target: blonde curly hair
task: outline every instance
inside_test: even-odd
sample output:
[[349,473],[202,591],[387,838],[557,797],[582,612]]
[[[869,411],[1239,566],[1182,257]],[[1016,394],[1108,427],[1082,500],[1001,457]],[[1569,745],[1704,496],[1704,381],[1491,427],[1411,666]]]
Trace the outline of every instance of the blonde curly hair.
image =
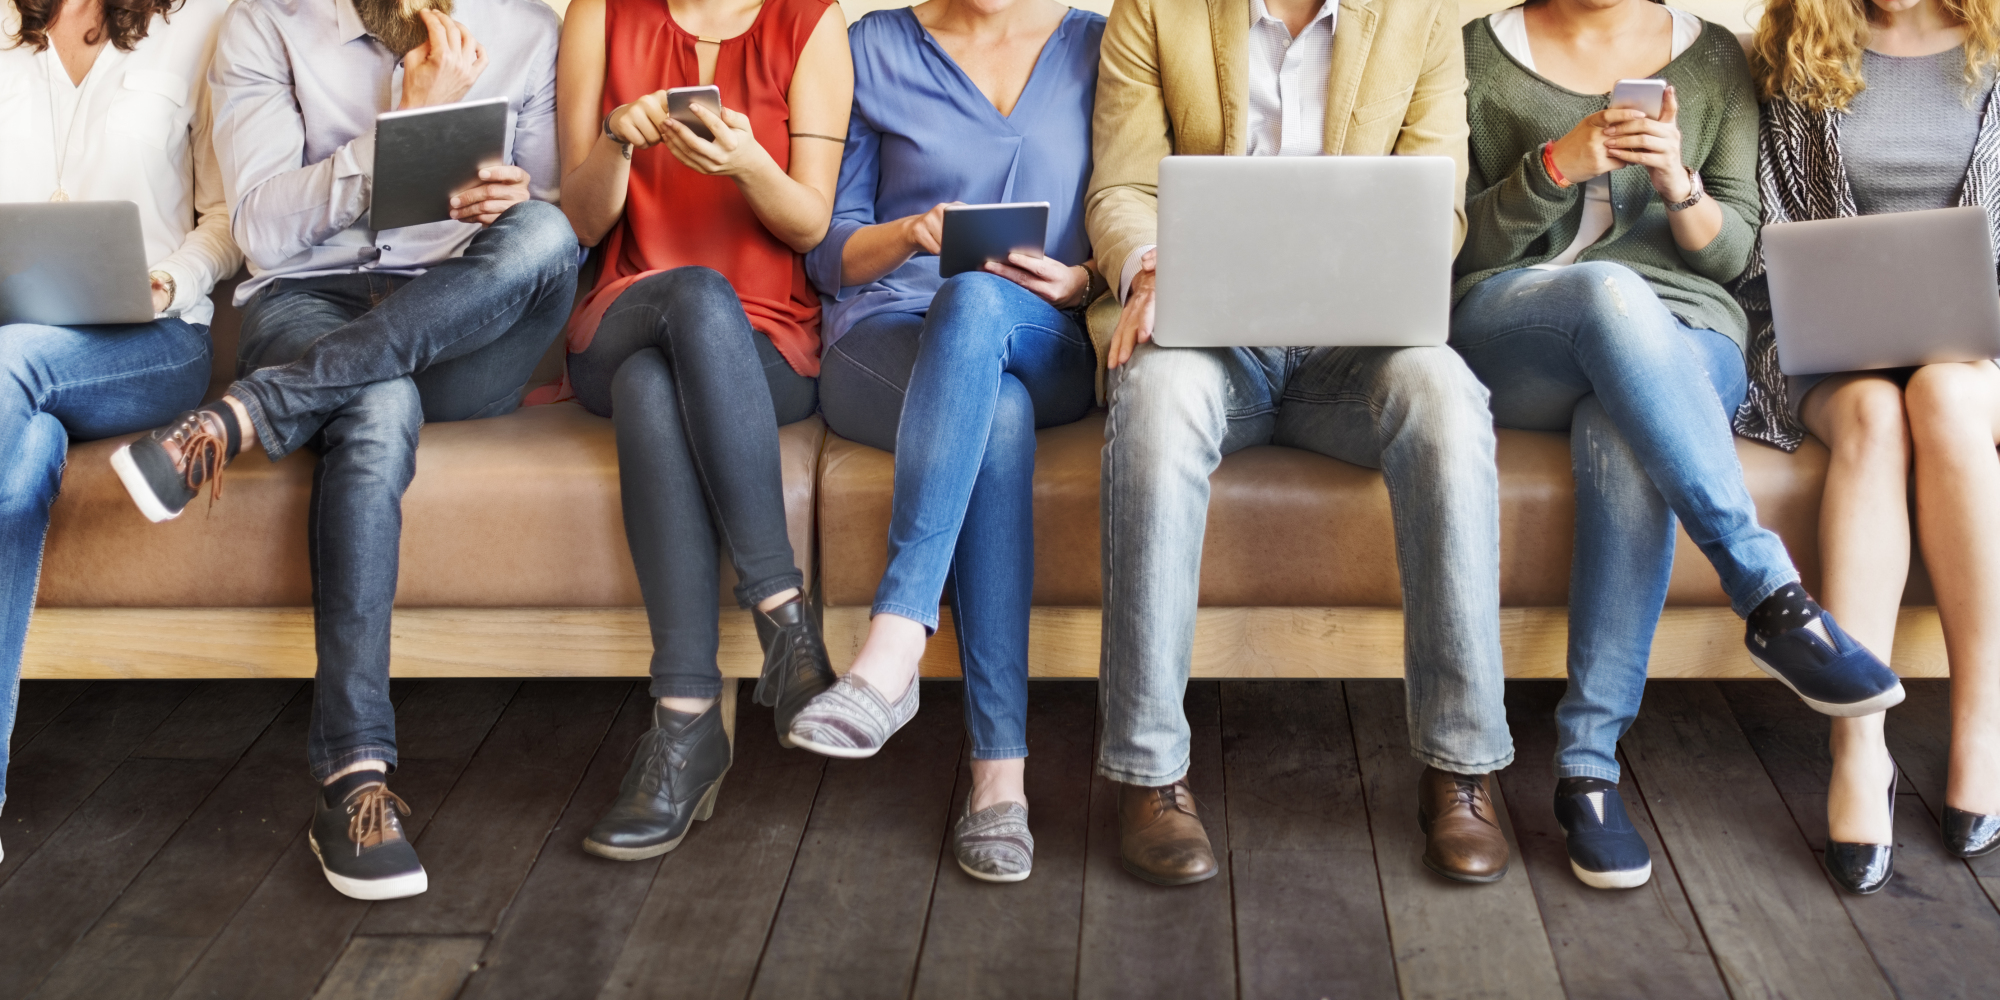
[[[1844,110],[1866,86],[1861,74],[1862,56],[1874,7],[1871,0],[1768,0],[1749,52],[1753,73],[1762,99],[1782,98],[1815,110]],[[1969,94],[1985,85],[2000,62],[2000,3],[1995,0],[1938,0],[1945,14],[1966,27],[1964,80]]]

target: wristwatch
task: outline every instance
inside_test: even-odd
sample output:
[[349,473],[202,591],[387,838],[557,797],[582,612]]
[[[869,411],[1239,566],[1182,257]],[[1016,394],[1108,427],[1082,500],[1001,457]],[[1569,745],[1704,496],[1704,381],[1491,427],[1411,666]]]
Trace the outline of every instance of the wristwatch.
[[1700,202],[1705,196],[1705,188],[1698,170],[1688,170],[1691,189],[1689,195],[1684,200],[1665,204],[1666,210],[1671,213],[1676,213],[1692,207]]
[[149,278],[158,283],[168,293],[168,306],[170,309],[177,296],[177,282],[171,273],[157,269],[149,272]]

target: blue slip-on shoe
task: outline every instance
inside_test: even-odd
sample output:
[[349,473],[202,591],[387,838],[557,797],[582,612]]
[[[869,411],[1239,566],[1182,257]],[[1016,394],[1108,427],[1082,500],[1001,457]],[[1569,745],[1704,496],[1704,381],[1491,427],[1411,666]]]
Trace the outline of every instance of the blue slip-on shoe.
[[1567,848],[1574,874],[1588,886],[1603,889],[1626,889],[1641,886],[1649,880],[1651,872],[1650,850],[1630,820],[1615,782],[1589,777],[1569,777],[1558,781],[1554,802],[1555,815],[1565,831]]
[[1746,629],[1745,643],[1756,665],[1765,673],[1782,682],[1817,712],[1835,717],[1859,717],[1883,711],[1904,701],[1905,692],[1896,674],[1876,656],[1842,630],[1831,614],[1822,610],[1795,628],[1762,630],[1752,626]]

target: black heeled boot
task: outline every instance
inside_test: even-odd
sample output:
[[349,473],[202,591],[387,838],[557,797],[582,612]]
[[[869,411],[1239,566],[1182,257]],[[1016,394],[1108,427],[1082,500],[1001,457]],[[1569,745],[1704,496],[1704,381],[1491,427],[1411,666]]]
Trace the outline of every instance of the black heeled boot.
[[792,722],[809,701],[832,686],[836,679],[817,624],[801,597],[793,599],[767,612],[753,611],[758,635],[765,654],[762,672],[754,694],[756,703],[774,708],[775,728],[779,744],[789,749],[794,745],[789,735]]
[[675,711],[655,703],[653,710],[655,726],[640,739],[616,800],[583,840],[585,852],[615,860],[640,860],[673,851],[685,837],[693,821],[710,819],[723,777],[731,762],[731,748],[721,718],[720,701],[699,715]]
[[[1890,880],[1893,874],[1893,844],[1867,844],[1840,842],[1828,840],[1824,864],[1837,885],[1851,894],[1866,895],[1880,891]],[[1892,759],[1892,778],[1888,793],[1889,814],[1893,825],[1898,776]]]
[[2000,849],[2000,815],[1970,813],[1946,805],[1943,810],[1943,830],[1946,848],[1953,856],[1963,859],[1979,857]]

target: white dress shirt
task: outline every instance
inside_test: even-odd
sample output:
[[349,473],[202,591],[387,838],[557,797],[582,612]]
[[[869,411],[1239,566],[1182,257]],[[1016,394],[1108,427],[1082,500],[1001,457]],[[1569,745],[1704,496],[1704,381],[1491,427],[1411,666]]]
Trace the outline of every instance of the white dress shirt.
[[[1248,71],[1249,110],[1246,154],[1253,156],[1280,155],[1321,155],[1324,151],[1325,122],[1334,38],[1339,9],[1337,0],[1325,0],[1315,16],[1296,37],[1282,20],[1270,14],[1264,0],[1249,0]],[[1136,248],[1123,264],[1117,289],[1122,303],[1144,255],[1155,246],[1150,244]]]
[[48,201],[60,185],[71,201],[130,201],[138,207],[146,261],[173,277],[177,293],[162,314],[205,326],[213,319],[209,295],[216,282],[234,274],[242,260],[230,235],[223,187],[211,141],[205,70],[228,0],[189,0],[168,19],[155,15],[144,38],[129,53],[105,43],[80,86],[72,82],[53,45],[40,52],[12,42],[21,20],[13,0],[0,0],[0,202]]
[[[381,232],[369,227],[376,115],[393,109],[401,97],[401,60],[367,32],[350,0],[236,0],[223,25],[210,75],[215,105],[215,145],[234,218],[234,232],[254,275],[235,294],[239,306],[271,280],[363,271],[409,276],[462,253],[481,226],[453,220]],[[510,103],[509,162],[528,170],[533,198],[554,202],[559,181],[555,129],[555,60],[561,21],[542,0],[458,0],[452,14],[488,52],[488,66],[463,100],[507,97]]]

